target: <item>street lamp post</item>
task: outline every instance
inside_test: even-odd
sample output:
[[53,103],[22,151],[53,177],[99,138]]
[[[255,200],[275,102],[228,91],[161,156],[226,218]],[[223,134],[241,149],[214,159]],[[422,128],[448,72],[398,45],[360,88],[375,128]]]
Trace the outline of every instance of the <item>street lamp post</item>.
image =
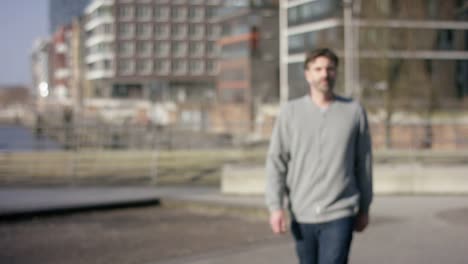
[[357,99],[361,99],[362,88],[360,82],[360,62],[359,41],[360,37],[359,36],[359,32],[360,28],[359,24],[361,12],[361,0],[354,0],[353,7],[353,15],[352,17],[353,21],[352,25],[353,27],[353,34],[354,38],[353,47],[354,47],[353,52],[354,58],[353,62],[354,74],[354,88],[356,95]]
[[289,97],[288,76],[288,64],[287,60],[288,52],[288,45],[287,22],[287,1],[280,1],[279,16],[280,34],[279,38],[280,42],[280,52],[279,56],[280,66],[280,103],[286,103]]
[[354,39],[352,29],[353,31],[352,22],[352,8],[353,0],[343,0],[343,9],[344,31],[344,74],[344,78],[345,92],[346,96],[352,96],[353,94],[354,79],[353,72],[353,60],[354,56],[353,52],[354,48]]

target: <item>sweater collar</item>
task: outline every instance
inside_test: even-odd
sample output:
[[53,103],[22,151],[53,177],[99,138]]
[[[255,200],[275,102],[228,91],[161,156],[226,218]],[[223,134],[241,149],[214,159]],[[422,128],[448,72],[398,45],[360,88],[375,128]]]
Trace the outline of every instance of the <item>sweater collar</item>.
[[336,101],[336,95],[334,95],[334,98],[327,107],[319,107],[312,99],[309,94],[306,94],[303,99],[304,99],[305,103],[311,107],[316,111],[318,111],[322,113],[328,112],[333,106]]

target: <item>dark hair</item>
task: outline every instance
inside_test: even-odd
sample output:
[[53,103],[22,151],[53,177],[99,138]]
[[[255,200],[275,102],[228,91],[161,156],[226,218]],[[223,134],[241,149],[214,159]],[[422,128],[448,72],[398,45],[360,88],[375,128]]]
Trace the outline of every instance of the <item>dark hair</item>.
[[306,57],[304,64],[304,69],[307,69],[309,63],[319,57],[325,57],[332,61],[335,65],[336,66],[338,66],[338,60],[339,62],[337,55],[331,50],[327,48],[321,48],[313,50],[307,52]]

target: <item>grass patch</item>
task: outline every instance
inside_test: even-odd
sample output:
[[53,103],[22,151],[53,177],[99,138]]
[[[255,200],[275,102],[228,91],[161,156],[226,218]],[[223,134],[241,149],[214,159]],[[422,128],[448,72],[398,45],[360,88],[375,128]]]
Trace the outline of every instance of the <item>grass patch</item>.
[[140,151],[136,150],[100,151],[85,150],[81,151],[22,152],[14,153],[0,153],[0,183],[11,182],[32,183],[37,182],[41,183],[54,182],[69,182],[75,184],[85,183],[102,184],[125,183],[133,180],[164,185],[191,184],[212,186],[219,185],[223,165],[227,163],[259,163],[264,162],[265,150],[259,149],[226,149],[224,150],[200,150],[178,151]]

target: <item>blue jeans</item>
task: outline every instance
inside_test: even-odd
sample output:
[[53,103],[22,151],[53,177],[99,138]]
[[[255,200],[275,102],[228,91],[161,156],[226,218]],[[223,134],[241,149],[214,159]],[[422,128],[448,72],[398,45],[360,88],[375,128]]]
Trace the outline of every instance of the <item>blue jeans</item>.
[[344,264],[348,263],[348,257],[353,234],[354,222],[354,217],[347,217],[328,222],[315,224],[303,223],[299,223],[295,221],[291,221],[291,231],[294,237],[296,244],[296,252],[300,261],[300,264]]

